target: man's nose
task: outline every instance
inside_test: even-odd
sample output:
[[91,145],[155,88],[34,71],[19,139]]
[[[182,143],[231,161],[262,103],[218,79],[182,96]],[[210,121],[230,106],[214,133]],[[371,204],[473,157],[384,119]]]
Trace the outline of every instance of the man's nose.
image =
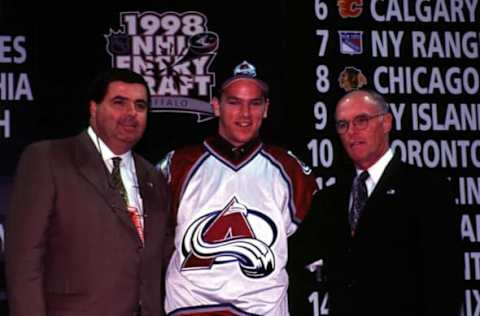
[[250,105],[246,104],[242,104],[240,109],[242,117],[243,116],[249,116],[250,114],[251,108],[250,110]]
[[127,114],[132,115],[136,115],[137,113],[135,104],[132,102],[127,104],[126,109]]

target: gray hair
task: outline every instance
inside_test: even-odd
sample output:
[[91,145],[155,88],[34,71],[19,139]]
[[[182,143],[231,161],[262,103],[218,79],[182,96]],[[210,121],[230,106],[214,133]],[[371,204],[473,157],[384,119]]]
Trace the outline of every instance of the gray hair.
[[360,89],[356,91],[363,91],[369,95],[374,101],[378,108],[382,113],[389,113],[390,111],[390,107],[383,96],[377,92],[373,90],[367,89]]

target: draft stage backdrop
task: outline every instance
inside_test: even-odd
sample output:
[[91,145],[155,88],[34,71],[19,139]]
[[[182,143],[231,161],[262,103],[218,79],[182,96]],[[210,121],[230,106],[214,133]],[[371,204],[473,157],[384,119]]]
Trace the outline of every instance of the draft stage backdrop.
[[[278,1],[274,3],[248,0],[236,2],[204,1],[116,1],[109,5],[91,1],[54,3],[0,0],[0,145],[2,157],[0,168],[0,224],[4,221],[12,179],[19,155],[26,145],[39,139],[64,137],[78,133],[87,125],[86,87],[97,72],[113,66],[133,69],[144,74],[150,85],[153,100],[147,133],[136,149],[154,163],[171,149],[198,142],[215,131],[216,123],[209,105],[215,86],[231,72],[233,66],[246,59],[257,66],[259,74],[271,85],[271,111],[261,134],[269,141],[291,149],[315,170],[319,187],[334,185],[336,172],[348,162],[333,131],[333,112],[336,101],[349,89],[365,86],[386,95],[394,116],[393,146],[405,162],[441,171],[455,183],[456,210],[463,215],[458,231],[464,242],[464,275],[465,283],[463,316],[480,315],[480,151],[479,48],[480,44],[478,0],[386,1],[342,0]],[[312,315],[328,315],[327,299],[320,286],[312,289],[299,304],[307,304]],[[6,293],[2,290],[0,295],[1,313],[6,311]],[[0,225],[3,253],[4,227]]]

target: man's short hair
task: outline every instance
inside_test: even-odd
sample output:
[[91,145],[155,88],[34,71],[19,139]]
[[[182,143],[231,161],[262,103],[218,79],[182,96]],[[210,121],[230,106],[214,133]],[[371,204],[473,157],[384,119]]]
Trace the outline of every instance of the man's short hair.
[[390,107],[383,96],[379,93],[373,90],[369,89],[360,89],[360,91],[364,91],[367,93],[368,93],[378,106],[380,110],[382,113],[386,113],[390,112]]
[[101,103],[103,100],[107,92],[109,84],[116,81],[119,81],[127,83],[131,83],[140,84],[144,86],[147,92],[147,101],[150,105],[150,92],[147,84],[144,78],[139,74],[129,69],[111,68],[99,74],[93,81],[90,87],[88,95],[88,101],[94,101],[97,103]]
[[337,105],[347,97],[353,93],[362,92],[366,94],[371,97],[378,108],[382,113],[389,113],[390,111],[390,107],[383,96],[377,92],[373,90],[369,89],[354,89],[356,90],[352,90],[347,93],[338,101]]

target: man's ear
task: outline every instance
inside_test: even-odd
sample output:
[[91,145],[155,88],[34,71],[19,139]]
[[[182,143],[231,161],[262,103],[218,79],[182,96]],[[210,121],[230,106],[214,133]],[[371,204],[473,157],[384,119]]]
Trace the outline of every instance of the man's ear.
[[268,102],[270,102],[268,98],[265,101],[265,109],[263,114],[263,118],[267,118],[268,114],[269,106],[270,103]]
[[89,110],[90,116],[90,120],[95,120],[97,108],[97,103],[94,101],[90,101],[89,104]]
[[386,113],[383,122],[383,127],[385,132],[388,133],[391,131],[393,122],[393,117],[391,113]]
[[214,113],[216,117],[219,117],[220,115],[220,102],[218,98],[216,97],[214,97],[211,102],[212,108]]

